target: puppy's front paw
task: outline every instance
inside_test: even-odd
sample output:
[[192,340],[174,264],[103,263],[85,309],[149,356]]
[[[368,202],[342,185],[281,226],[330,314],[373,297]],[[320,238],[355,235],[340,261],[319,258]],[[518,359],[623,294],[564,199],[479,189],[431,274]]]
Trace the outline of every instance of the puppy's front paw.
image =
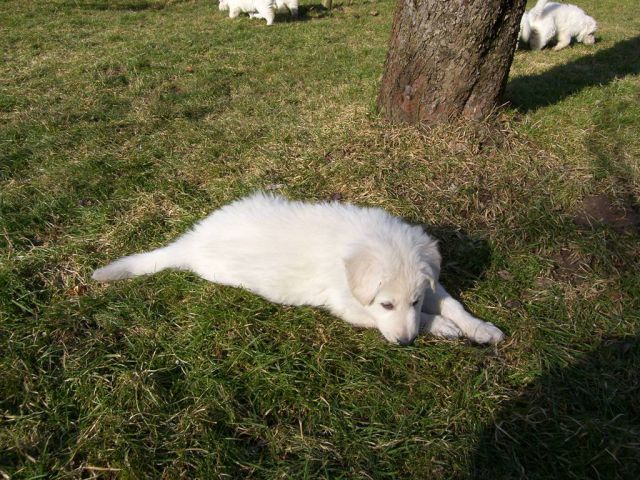
[[450,339],[454,339],[463,336],[462,332],[454,322],[440,315],[432,315],[423,313],[421,319],[421,333],[428,333],[436,337]]
[[493,324],[489,322],[482,322],[469,337],[473,341],[480,344],[496,344],[504,340],[505,336],[503,332]]

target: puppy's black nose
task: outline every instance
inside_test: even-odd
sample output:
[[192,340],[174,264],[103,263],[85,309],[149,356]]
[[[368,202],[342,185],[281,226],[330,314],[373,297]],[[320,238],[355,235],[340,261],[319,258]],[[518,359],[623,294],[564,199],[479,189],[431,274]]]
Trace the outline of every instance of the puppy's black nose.
[[409,346],[413,344],[416,338],[417,337],[412,337],[414,338],[406,339],[400,339],[398,340],[398,344],[402,346]]

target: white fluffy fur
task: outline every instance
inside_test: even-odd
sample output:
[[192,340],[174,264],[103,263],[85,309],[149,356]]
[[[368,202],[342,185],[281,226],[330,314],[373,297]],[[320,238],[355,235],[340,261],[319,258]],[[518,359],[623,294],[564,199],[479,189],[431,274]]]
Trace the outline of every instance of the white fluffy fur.
[[554,40],[556,44],[552,50],[559,50],[569,45],[572,39],[585,44],[595,44],[595,33],[597,29],[597,22],[576,5],[556,3],[545,0],[539,0],[535,6],[529,11],[525,12],[521,20],[519,39],[524,43],[528,44],[531,49],[540,50]]
[[215,211],[170,245],[149,252],[125,257],[95,271],[92,278],[99,281],[108,281],[155,273],[167,268],[189,270],[212,282],[245,288],[274,302],[293,305],[309,305],[326,308],[335,315],[356,326],[378,328],[387,340],[402,344],[410,344],[421,330],[446,338],[464,335],[479,343],[497,343],[503,339],[503,333],[497,328],[472,316],[437,283],[440,269],[440,255],[435,241],[419,227],[410,225],[380,209],[357,207],[349,204],[292,202],[279,197],[258,193]]
[[224,11],[229,11],[229,18],[236,18],[241,13],[247,13],[252,18],[260,18],[266,20],[267,25],[272,25],[275,17],[275,13],[284,13],[288,10],[294,18],[298,16],[298,0],[219,0],[219,10]]

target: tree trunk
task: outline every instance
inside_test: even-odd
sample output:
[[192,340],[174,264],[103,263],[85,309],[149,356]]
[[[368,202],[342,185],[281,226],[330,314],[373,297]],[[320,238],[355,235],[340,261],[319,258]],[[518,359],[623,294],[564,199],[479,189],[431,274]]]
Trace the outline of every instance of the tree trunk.
[[390,45],[377,103],[389,120],[399,122],[437,124],[460,116],[472,119],[484,119],[495,107],[504,89],[516,46],[520,20],[527,0],[398,0],[393,23]]

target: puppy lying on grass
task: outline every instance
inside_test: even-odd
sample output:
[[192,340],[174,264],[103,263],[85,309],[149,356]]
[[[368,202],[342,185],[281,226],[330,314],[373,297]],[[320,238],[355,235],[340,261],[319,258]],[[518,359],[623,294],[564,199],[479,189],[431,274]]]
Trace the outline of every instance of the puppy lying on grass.
[[258,193],[215,211],[170,245],[148,252],[125,257],[95,271],[92,278],[99,281],[110,281],[154,273],[169,268],[191,271],[211,282],[245,288],[275,303],[323,307],[354,326],[377,328],[389,342],[410,345],[421,331],[447,338],[465,336],[478,343],[499,343],[505,336],[496,326],[471,316],[438,282],[441,258],[435,241],[419,227],[410,225],[380,209],[337,203],[308,203],[288,201],[280,197]]
[[272,25],[275,17],[275,13],[286,13],[287,10],[290,11],[293,18],[297,18],[298,14],[298,0],[219,0],[219,10],[224,11],[229,11],[229,18],[237,18],[242,13],[248,13],[250,18],[257,18],[266,20],[267,25]]
[[525,12],[521,20],[519,40],[534,50],[541,50],[555,39],[556,43],[552,50],[560,50],[570,45],[572,39],[588,45],[595,43],[595,33],[597,29],[597,22],[576,5],[556,3],[545,0],[539,0],[535,6],[529,11]]

